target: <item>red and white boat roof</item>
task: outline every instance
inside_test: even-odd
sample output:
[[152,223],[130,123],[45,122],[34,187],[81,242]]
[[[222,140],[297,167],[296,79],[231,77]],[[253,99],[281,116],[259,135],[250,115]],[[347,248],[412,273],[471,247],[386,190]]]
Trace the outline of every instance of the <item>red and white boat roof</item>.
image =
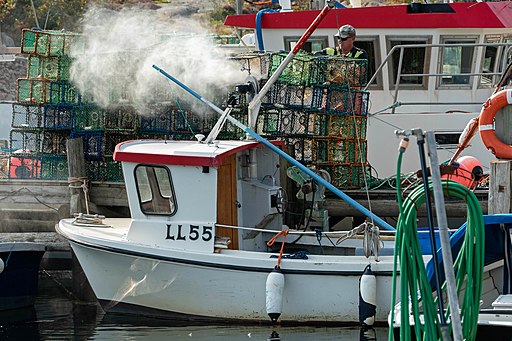
[[[503,2],[471,2],[424,5],[425,6],[445,6],[442,12],[431,11],[419,12],[413,12],[409,10],[410,6],[402,5],[331,9],[318,28],[332,28],[336,29],[343,24],[349,24],[358,28],[430,28],[434,29],[445,28],[512,28],[512,1]],[[262,29],[283,29],[287,28],[298,29],[307,29],[319,13],[319,9],[309,11],[283,12],[267,12],[262,16],[261,25]],[[224,25],[242,28],[256,28],[256,14],[244,14],[242,15],[233,15],[226,17]]]
[[[114,154],[114,160],[124,162],[129,162],[149,164],[181,165],[194,166],[209,166],[216,167],[222,165],[223,161],[232,155],[245,150],[261,147],[263,144],[256,141],[238,141],[234,140],[224,141],[216,141],[211,144],[200,143],[197,141],[174,141],[152,140],[138,140],[134,141],[127,141],[117,145]],[[270,141],[275,145],[283,145],[284,141]]]

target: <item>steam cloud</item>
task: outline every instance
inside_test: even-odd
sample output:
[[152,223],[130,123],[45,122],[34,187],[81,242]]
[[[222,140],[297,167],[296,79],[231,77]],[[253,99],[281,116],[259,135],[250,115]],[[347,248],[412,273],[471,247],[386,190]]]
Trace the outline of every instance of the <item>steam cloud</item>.
[[73,47],[71,54],[74,59],[71,69],[71,80],[86,97],[92,98],[94,102],[103,107],[125,101],[131,103],[143,114],[150,102],[179,99],[195,105],[194,109],[206,112],[211,110],[196,100],[183,90],[169,81],[152,67],[154,63],[206,98],[220,106],[215,100],[233,90],[233,85],[244,81],[247,75],[241,69],[240,65],[228,60],[224,51],[216,47],[207,29],[198,22],[188,18],[166,18],[162,11],[134,9],[127,9],[116,11],[95,7],[91,7],[83,18],[81,42]]

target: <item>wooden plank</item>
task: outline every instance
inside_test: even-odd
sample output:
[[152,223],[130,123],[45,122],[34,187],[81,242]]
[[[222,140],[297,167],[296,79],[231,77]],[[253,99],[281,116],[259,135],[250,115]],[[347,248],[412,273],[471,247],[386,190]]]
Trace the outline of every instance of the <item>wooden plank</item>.
[[[46,180],[24,180],[0,179],[0,203],[42,203],[57,208],[62,205],[69,204],[70,198],[70,191],[68,182],[63,180],[54,180],[50,181]],[[126,191],[124,183],[114,183],[92,182],[89,193],[91,201],[100,206],[117,206],[128,207]]]
[[48,251],[70,251],[69,241],[55,232],[37,232],[35,233],[0,233],[0,241],[8,242],[29,242],[40,243],[46,245]]
[[[370,190],[368,193],[363,190],[346,190],[345,193],[353,199],[379,216],[397,218],[399,213],[396,198],[396,191],[392,190]],[[331,217],[359,217],[363,216],[361,213],[340,198],[336,197],[331,193],[326,191],[326,207]],[[467,213],[467,206],[461,199],[450,199],[445,202],[448,217],[466,217]],[[488,196],[488,190],[479,189],[474,192],[480,204],[480,206],[484,214],[487,214],[488,210],[487,200]],[[426,210],[424,204],[418,211],[418,217],[426,217]],[[368,203],[368,196],[371,202],[371,209]]]
[[510,160],[492,160],[490,166],[491,166],[489,187],[488,214],[511,213],[511,171],[512,169]]
[[[330,216],[351,217],[360,217],[365,216],[353,207],[340,199],[326,199],[326,207]],[[378,216],[383,217],[398,217],[399,213],[397,203],[395,200],[376,199],[371,201],[371,211]],[[461,201],[462,202],[448,202],[445,204],[446,212],[449,217],[465,217],[467,214],[467,207],[466,203]],[[418,211],[418,217],[426,217],[426,210],[423,204]],[[487,212],[487,206],[485,202],[480,202],[483,213]],[[359,201],[360,204],[369,209],[370,208],[367,202]]]

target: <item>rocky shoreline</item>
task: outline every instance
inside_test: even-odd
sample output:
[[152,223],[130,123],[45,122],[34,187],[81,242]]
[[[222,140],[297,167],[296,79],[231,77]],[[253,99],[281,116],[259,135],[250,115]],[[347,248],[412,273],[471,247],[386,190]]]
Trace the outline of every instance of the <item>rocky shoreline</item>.
[[26,77],[27,69],[27,59],[20,56],[16,56],[15,61],[0,61],[0,101],[5,101],[7,102],[16,101],[16,89],[17,79]]

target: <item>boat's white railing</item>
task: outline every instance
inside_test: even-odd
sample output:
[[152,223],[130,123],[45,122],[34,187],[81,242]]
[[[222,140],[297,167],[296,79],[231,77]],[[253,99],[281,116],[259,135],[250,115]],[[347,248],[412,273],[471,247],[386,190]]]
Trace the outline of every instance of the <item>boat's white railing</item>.
[[[483,72],[482,68],[483,62],[481,61],[476,63],[475,72],[461,73],[441,73],[437,72],[419,73],[402,73],[402,68],[405,49],[421,48],[430,49],[437,48],[460,47],[480,48],[493,47],[503,47],[503,52],[501,55],[500,70],[505,70],[507,66],[507,58],[511,55],[512,47],[512,42],[507,42],[499,43],[456,43],[434,44],[406,44],[396,45],[392,47],[385,58],[376,70],[368,82],[364,90],[368,89],[376,79],[380,73],[383,74],[383,69],[386,64],[391,64],[394,52],[400,50],[400,57],[399,57],[393,97],[393,104],[386,109],[378,111],[378,113],[391,108],[393,115],[397,107],[407,105],[411,106],[416,105],[478,105],[482,103],[478,102],[433,102],[429,101],[421,102],[398,102],[399,90],[411,90],[410,86],[404,88],[400,80],[410,77],[434,77],[436,78],[449,76],[480,77],[499,76],[502,72]],[[490,85],[490,90],[496,86],[498,81]],[[428,63],[427,60],[428,53],[425,53],[425,63]],[[437,65],[433,66],[437,69]]]

